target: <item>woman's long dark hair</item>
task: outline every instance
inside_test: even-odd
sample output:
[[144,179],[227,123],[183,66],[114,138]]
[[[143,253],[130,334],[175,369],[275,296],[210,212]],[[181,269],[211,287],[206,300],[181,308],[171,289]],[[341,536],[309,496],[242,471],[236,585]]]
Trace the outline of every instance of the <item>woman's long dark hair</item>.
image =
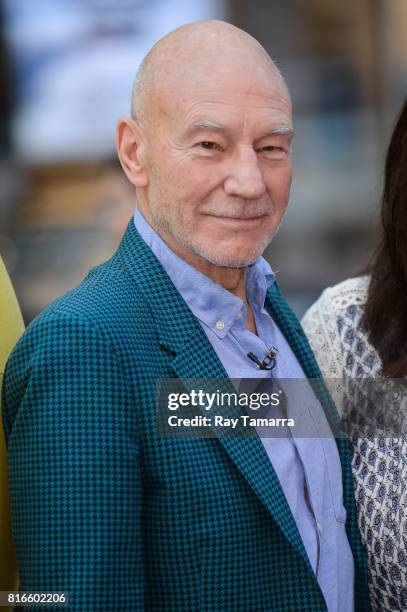
[[406,100],[394,129],[386,157],[381,216],[383,229],[381,242],[370,268],[371,280],[363,320],[370,342],[378,352],[382,362],[384,374],[389,377],[403,377],[407,375],[407,102]]

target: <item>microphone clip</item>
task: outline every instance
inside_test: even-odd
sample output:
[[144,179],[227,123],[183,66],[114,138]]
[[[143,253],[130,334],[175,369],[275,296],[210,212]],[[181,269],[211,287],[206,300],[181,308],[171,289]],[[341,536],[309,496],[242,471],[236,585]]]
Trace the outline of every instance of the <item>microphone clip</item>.
[[266,353],[263,359],[259,360],[252,352],[247,353],[247,357],[257,364],[258,368],[262,370],[271,370],[275,367],[276,363],[276,358],[278,353],[278,349],[273,345]]

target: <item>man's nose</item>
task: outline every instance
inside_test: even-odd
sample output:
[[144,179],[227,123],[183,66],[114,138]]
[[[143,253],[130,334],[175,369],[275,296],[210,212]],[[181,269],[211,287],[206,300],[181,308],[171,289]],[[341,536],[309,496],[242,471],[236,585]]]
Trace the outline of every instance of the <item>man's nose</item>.
[[227,195],[240,197],[246,199],[258,199],[266,192],[266,187],[261,169],[260,168],[257,154],[255,150],[248,147],[244,147],[238,151],[234,157],[230,162],[229,172],[224,184],[224,190]]

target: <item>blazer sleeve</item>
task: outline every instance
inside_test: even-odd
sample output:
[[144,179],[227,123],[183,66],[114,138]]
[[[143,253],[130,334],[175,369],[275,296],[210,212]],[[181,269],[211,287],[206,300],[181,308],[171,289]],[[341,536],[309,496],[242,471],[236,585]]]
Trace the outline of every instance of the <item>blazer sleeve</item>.
[[122,609],[143,610],[143,566],[140,517],[141,501],[141,477],[139,469],[139,445],[134,424],[134,405],[120,361],[109,339],[90,322],[71,315],[50,314],[31,325],[13,352],[6,369],[3,392],[4,421],[9,455],[10,498],[21,591],[69,591],[70,610],[109,611]]

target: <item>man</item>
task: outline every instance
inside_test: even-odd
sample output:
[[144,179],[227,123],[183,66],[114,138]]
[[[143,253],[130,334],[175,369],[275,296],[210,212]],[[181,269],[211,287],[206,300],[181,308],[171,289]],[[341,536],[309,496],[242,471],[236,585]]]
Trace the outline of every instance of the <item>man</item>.
[[336,611],[367,610],[365,560],[357,527],[348,452],[344,442],[319,448],[291,439],[162,439],[156,434],[156,382],[162,379],[249,377],[260,373],[246,353],[261,355],[274,343],[279,349],[277,375],[284,377],[319,377],[319,371],[298,323],[281,296],[271,270],[260,256],[279,226],[288,201],[291,178],[291,141],[293,134],[290,98],[284,81],[264,49],[247,34],[226,23],[211,21],[181,27],[157,43],[145,58],[135,81],[131,119],[123,118],[118,125],[118,153],[125,172],[136,189],[137,210],[114,257],[91,271],[81,285],[49,307],[30,327],[9,361],[6,380],[5,421],[9,450],[11,494],[16,544],[22,590],[69,590],[71,610],[282,610]]

